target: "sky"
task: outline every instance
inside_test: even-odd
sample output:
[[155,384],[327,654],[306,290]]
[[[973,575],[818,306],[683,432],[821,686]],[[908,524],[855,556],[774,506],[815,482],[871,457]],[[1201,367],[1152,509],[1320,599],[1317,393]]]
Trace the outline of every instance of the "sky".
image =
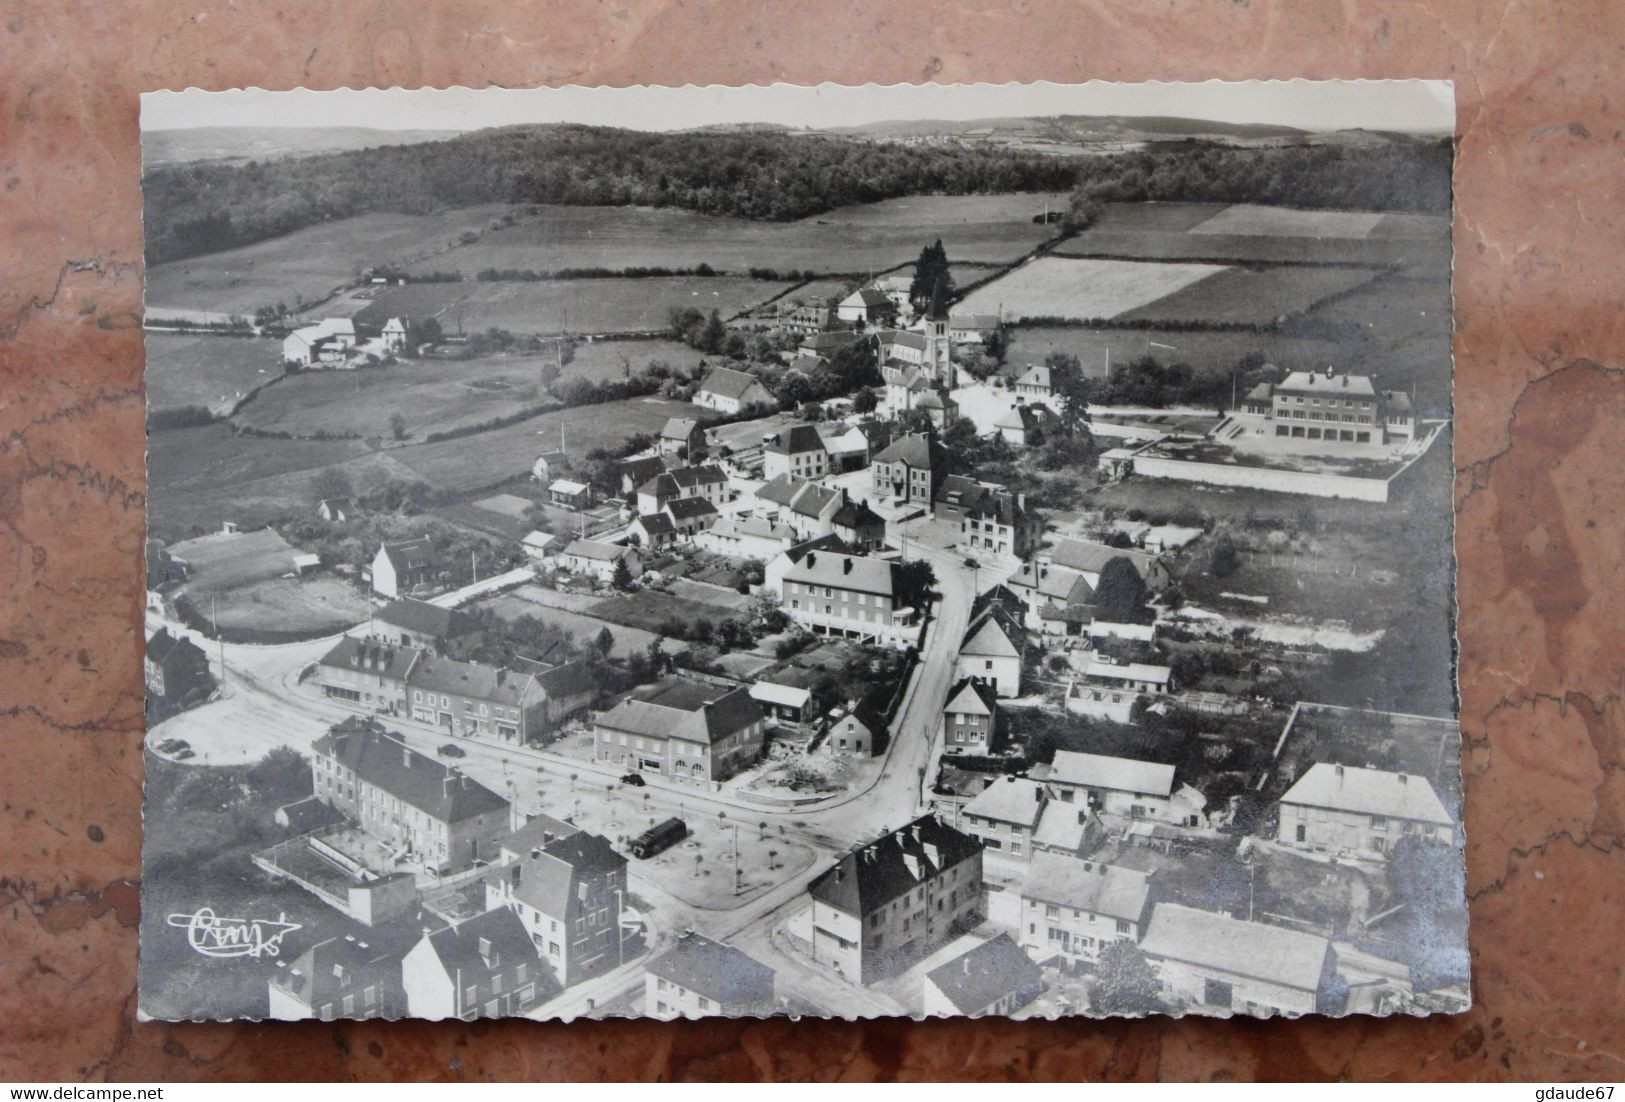
[[1009,116],[1098,115],[1166,115],[1238,123],[1270,123],[1313,129],[1454,130],[1453,85],[1448,81],[1292,81],[1116,84],[1112,83],[997,85],[746,86],[498,89],[361,89],[268,91],[256,88],[211,93],[197,89],[143,93],[141,120],[143,130],[214,126],[286,127],[290,126],[351,126],[383,129],[460,130],[524,123],[576,122],[650,130],[668,130],[723,123],[754,122],[820,128],[912,119],[959,120]]

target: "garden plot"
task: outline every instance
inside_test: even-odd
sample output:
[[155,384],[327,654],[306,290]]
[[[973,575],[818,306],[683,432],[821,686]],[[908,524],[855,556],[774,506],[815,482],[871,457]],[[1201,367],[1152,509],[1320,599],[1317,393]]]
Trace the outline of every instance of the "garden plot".
[[1000,314],[1008,321],[1039,316],[1079,320],[1113,318],[1160,300],[1230,269],[1226,265],[1198,263],[1152,263],[1133,261],[1044,257],[1028,263],[972,292],[960,305],[964,313]]

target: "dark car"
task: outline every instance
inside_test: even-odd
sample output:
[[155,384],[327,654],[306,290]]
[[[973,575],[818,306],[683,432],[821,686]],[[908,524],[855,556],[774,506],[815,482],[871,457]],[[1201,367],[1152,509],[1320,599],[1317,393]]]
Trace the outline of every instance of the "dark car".
[[437,753],[446,756],[456,758],[462,758],[466,756],[466,751],[454,743],[447,743],[439,747]]
[[188,748],[183,748],[173,754],[174,759],[178,761],[184,761],[195,757],[195,752]]
[[189,749],[189,744],[186,740],[175,738],[170,738],[159,743],[156,748],[160,753],[172,754],[185,749]]
[[630,772],[620,777],[620,782],[627,785],[635,787],[641,787],[646,785],[646,781],[642,775],[636,772]]

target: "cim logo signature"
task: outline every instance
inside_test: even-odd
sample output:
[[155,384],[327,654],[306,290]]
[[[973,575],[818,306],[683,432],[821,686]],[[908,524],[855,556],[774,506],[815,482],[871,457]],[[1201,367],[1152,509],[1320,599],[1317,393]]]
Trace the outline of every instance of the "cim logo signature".
[[167,919],[168,926],[186,929],[189,944],[197,953],[215,958],[279,956],[283,937],[303,927],[299,924],[287,922],[281,912],[276,920],[227,918],[217,916],[211,908],[205,907],[191,914],[170,914]]

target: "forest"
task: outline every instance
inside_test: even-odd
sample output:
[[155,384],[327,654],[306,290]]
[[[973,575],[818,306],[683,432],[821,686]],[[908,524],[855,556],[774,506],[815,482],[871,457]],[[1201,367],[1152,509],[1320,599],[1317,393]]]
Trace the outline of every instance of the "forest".
[[1311,207],[1407,211],[1449,210],[1451,143],[1402,139],[1357,145],[1338,143],[1247,149],[1194,141],[1168,149],[1094,157],[1029,154],[964,145],[920,147],[810,133],[654,133],[571,124],[493,128],[441,141],[236,165],[199,163],[152,168],[143,179],[149,265],[250,244],[322,222],[374,212],[423,214],[487,203],[668,207],[766,221],[795,220],[845,206],[916,194],[979,194],[1076,189],[1072,210],[1073,229],[1089,224],[1093,204],[1115,200],[1245,201]]

